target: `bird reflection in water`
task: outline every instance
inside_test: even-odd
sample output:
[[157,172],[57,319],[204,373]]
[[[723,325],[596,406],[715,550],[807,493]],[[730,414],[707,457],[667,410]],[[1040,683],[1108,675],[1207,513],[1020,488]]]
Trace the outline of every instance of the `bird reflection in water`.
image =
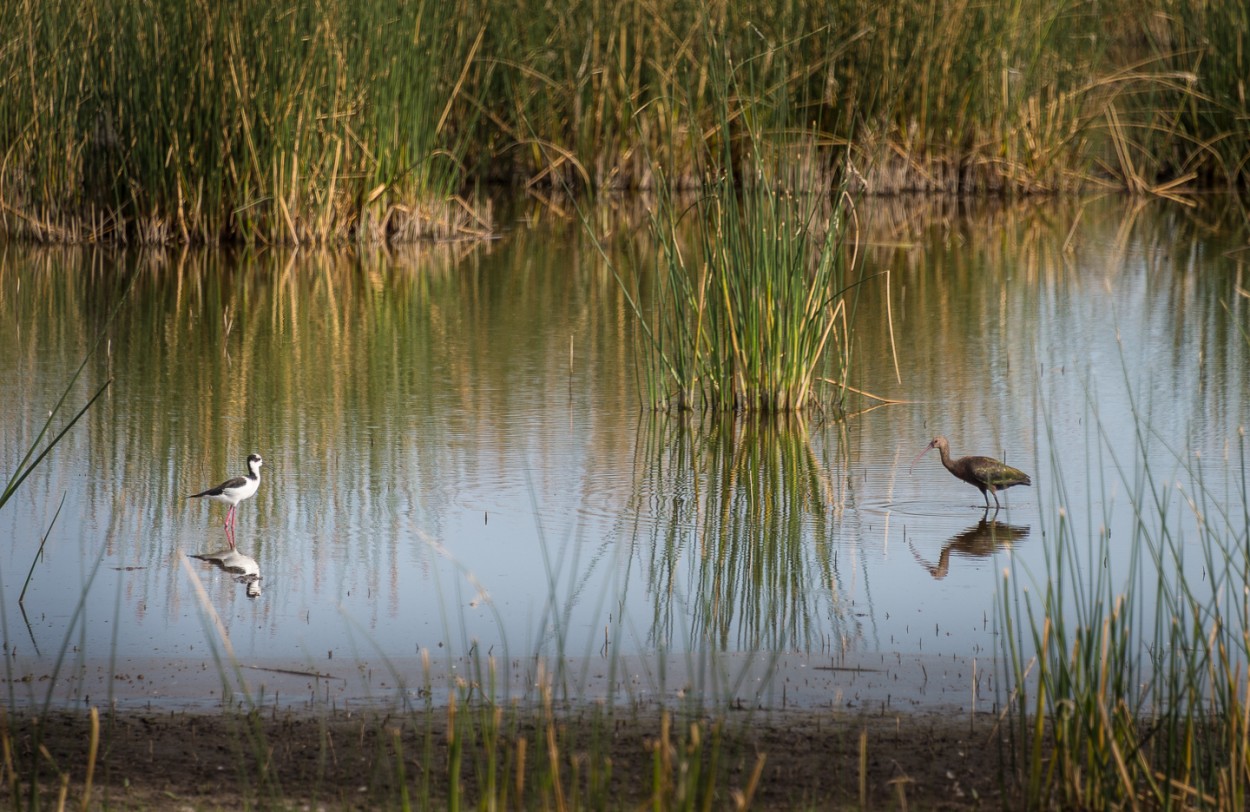
[[941,579],[948,575],[952,553],[969,558],[985,558],[1002,549],[1006,549],[1027,538],[1030,528],[1013,525],[983,516],[977,524],[954,536],[943,547],[936,564],[930,564],[923,559],[912,544],[913,557],[936,579]]
[[191,557],[212,563],[228,574],[238,583],[244,585],[246,594],[249,598],[258,597],[261,593],[261,577],[257,561],[234,547],[230,547],[219,551],[201,554],[193,554]]

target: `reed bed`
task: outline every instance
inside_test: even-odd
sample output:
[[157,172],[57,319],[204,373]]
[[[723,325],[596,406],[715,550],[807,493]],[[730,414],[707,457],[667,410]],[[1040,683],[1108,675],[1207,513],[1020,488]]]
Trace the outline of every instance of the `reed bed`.
[[714,114],[697,136],[684,141],[703,177],[698,190],[687,195],[672,190],[682,182],[670,181],[664,154],[646,154],[659,185],[650,214],[654,254],[640,261],[642,272],[628,275],[614,271],[640,324],[639,356],[650,403],[658,410],[784,413],[837,405],[849,365],[850,312],[845,295],[856,259],[846,245],[854,212],[846,194],[815,193],[808,187],[813,179],[827,192],[833,174],[820,160],[819,134],[794,119],[802,101],[788,96],[784,79],[791,72],[786,57],[773,51],[739,65],[727,49],[708,41],[710,97],[701,87],[704,77],[687,77],[670,103],[695,118],[706,108]]
[[[1232,461],[1240,492],[1216,496],[1205,485],[1200,462],[1184,465],[1192,480],[1187,485],[1157,478],[1145,460],[1148,429],[1141,430],[1136,480],[1128,485],[1136,519],[1130,559],[1122,573],[1106,567],[1112,542],[1105,530],[1086,535],[1063,511],[1047,534],[1052,546],[1040,591],[1032,595],[1014,570],[1003,579],[1004,661],[1015,688],[1009,705],[1014,741],[1011,756],[1021,788],[1031,808],[1237,810],[1246,808],[1250,786],[1250,689],[1246,678],[1250,652],[1250,602],[1245,587],[1250,575],[1250,542],[1245,504],[1249,495],[1244,431],[1239,432]],[[1202,551],[1201,572],[1186,564],[1185,549],[1197,544]]]
[[[874,194],[908,191],[1030,193],[1110,185],[1143,193],[1174,194],[1199,185],[1247,186],[1245,4],[1224,0],[1174,6],[1159,0],[1122,0],[1101,4],[954,2],[937,7],[918,0],[703,4],[676,2],[499,3],[461,0],[448,4],[331,1],[277,6],[248,0],[224,9],[204,4],[0,0],[0,17],[13,21],[0,45],[0,227],[8,234],[48,241],[317,243],[481,236],[492,228],[481,185],[498,182],[512,188],[651,189],[661,186],[701,187],[707,179],[700,140],[720,132],[721,99],[738,95],[736,127],[753,127],[768,143],[787,141],[785,126],[799,124],[815,136],[812,171],[797,176],[810,191],[827,191],[843,181]],[[737,86],[717,62],[724,59],[768,78],[752,87]]]
[[7,232],[40,240],[88,241],[297,243],[451,236],[478,226],[453,197],[459,186],[458,137],[451,133],[445,113],[457,90],[456,77],[473,59],[473,38],[454,26],[433,27],[434,9],[421,5],[355,7],[349,4],[276,6],[250,1],[222,9],[208,4],[101,3],[90,7],[59,1],[5,2],[0,14],[23,23],[11,28],[0,59],[0,141],[4,146],[0,194]]

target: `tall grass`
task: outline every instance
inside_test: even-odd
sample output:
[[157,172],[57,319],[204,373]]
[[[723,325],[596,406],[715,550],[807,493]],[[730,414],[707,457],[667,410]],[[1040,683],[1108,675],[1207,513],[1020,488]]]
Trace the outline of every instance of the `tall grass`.
[[[1054,192],[1105,183],[1148,193],[1179,182],[1246,185],[1246,134],[1245,4],[1227,0],[1174,6],[1161,0],[1115,0],[1109,3],[929,3],[918,0],[703,4],[594,1],[561,5],[458,0],[450,4],[329,1],[282,6],[248,0],[232,5],[0,0],[0,18],[13,21],[0,45],[0,224],[7,233],[46,240],[317,242],[480,234],[486,227],[455,195],[485,182],[520,187],[626,189],[703,185],[699,138],[716,122],[727,91],[739,96],[736,126],[754,128],[768,144],[787,141],[770,100],[790,97],[789,122],[815,134],[815,164],[831,170],[804,177],[805,189],[823,191],[847,181],[867,191]],[[727,55],[738,68],[750,64],[768,81],[731,87],[717,62]]]
[[834,403],[821,384],[844,385],[849,360],[848,268],[853,262],[844,246],[849,230],[845,195],[803,192],[812,175],[826,177],[819,185],[828,186],[828,168],[820,166],[815,131],[792,123],[798,101],[787,96],[788,61],[773,50],[742,64],[711,42],[706,78],[713,90],[707,92],[690,79],[670,102],[694,120],[711,113],[701,131],[686,139],[702,183],[693,195],[673,194],[661,156],[649,156],[660,187],[650,221],[655,246],[654,273],[629,293],[646,337],[642,348],[653,405],[663,409],[777,413]]
[[0,142],[4,146],[0,174],[7,231],[40,239],[170,241],[323,242],[342,238],[453,234],[467,219],[447,198],[460,186],[459,141],[447,128],[446,111],[457,92],[459,72],[473,60],[474,39],[453,25],[434,26],[433,4],[310,4],[285,7],[249,1],[232,6],[108,2],[87,6],[55,0],[37,4],[13,0],[0,7],[3,17],[17,21],[0,59]]
[[[1135,518],[1133,538],[1115,542],[1132,546],[1125,572],[1113,573],[1109,567],[1111,539],[1105,530],[1089,538],[1063,512],[1047,534],[1050,552],[1040,594],[1030,594],[1015,571],[1003,581],[1004,660],[1014,686],[1012,711],[1017,777],[1032,808],[1245,809],[1250,788],[1250,694],[1246,671],[1250,660],[1250,539],[1245,508],[1249,494],[1244,431],[1239,431],[1232,461],[1239,491],[1218,499],[1205,485],[1201,463],[1182,463],[1191,480],[1184,485],[1158,478],[1147,462],[1147,445],[1157,441],[1142,422],[1133,482],[1127,482]],[[1202,552],[1201,572],[1186,566],[1185,550],[1197,545]]]
[[1136,193],[1173,197],[1179,192],[1216,188],[1245,189],[1250,170],[1244,147],[1247,123],[1245,31],[1250,19],[1244,4],[1216,0],[1178,5],[1119,3],[1124,14],[1105,17],[1105,31],[1091,33],[1101,49],[1097,72],[1082,80],[1089,92],[1087,110],[1092,179]]
[[831,213],[812,211],[816,201],[768,189],[739,194],[722,179],[689,210],[696,243],[692,258],[681,244],[684,228],[668,200],[653,222],[661,251],[651,291],[642,294],[651,306],[638,312],[648,337],[641,350],[647,359],[652,401],[656,408],[769,413],[799,411],[811,405],[834,406],[848,370],[850,326],[845,291],[847,261],[842,253],[843,211],[836,205]]

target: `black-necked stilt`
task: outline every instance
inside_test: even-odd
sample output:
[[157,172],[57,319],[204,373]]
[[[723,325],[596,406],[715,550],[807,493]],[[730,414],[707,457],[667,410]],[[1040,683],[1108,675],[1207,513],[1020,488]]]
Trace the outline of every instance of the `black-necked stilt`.
[[224,526],[229,533],[234,527],[235,514],[238,503],[255,495],[259,487],[259,470],[264,461],[258,454],[252,454],[246,459],[249,472],[246,476],[232,478],[217,486],[189,496],[188,498],[204,497],[230,505]]

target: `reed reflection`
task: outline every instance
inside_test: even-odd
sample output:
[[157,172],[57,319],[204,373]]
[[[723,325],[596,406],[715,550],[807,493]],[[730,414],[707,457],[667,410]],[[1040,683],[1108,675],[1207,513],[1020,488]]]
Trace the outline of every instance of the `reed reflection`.
[[227,574],[237,583],[243,586],[247,597],[254,598],[260,596],[262,591],[260,583],[262,579],[258,563],[254,558],[242,552],[233,545],[220,551],[198,554],[192,554],[191,557],[203,561],[209,562]]
[[1030,532],[1029,528],[1010,524],[995,519],[996,511],[992,514],[988,513],[975,525],[954,536],[943,546],[936,564],[929,563],[920,554],[914,544],[910,545],[914,557],[936,580],[944,579],[949,572],[952,554],[970,558],[986,558],[1001,550],[1005,550],[1026,539]]
[[831,538],[840,513],[836,488],[811,446],[806,425],[800,417],[738,419],[730,416],[693,422],[645,418],[640,434],[636,499],[651,502],[636,505],[638,512],[659,517],[636,546],[642,556],[654,605],[652,643],[665,647],[673,638],[678,619],[687,619],[689,640],[709,642],[720,650],[808,650],[833,638],[857,637],[855,618],[841,599],[842,588]]

